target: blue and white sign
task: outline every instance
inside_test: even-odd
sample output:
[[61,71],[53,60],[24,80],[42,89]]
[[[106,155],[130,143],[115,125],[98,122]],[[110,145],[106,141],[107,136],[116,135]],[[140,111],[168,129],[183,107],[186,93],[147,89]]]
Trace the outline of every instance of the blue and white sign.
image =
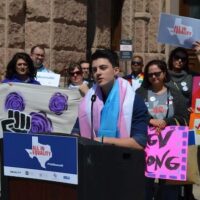
[[73,184],[78,184],[78,139],[75,137],[69,137],[50,135],[45,135],[14,133],[4,133],[3,143],[4,149],[4,176],[10,176],[28,178],[43,180],[58,182]]
[[132,40],[121,40],[120,43],[120,59],[125,60],[130,60],[132,59],[133,49],[132,44]]
[[199,32],[200,28],[200,20],[192,18],[173,15],[162,13],[161,12],[160,19],[158,35],[158,39],[157,37],[158,42],[163,43],[179,46],[187,48],[192,48],[192,44],[196,41],[200,40],[200,36]]
[[191,145],[200,145],[200,134],[196,133],[194,129],[190,130],[189,131],[188,144]]

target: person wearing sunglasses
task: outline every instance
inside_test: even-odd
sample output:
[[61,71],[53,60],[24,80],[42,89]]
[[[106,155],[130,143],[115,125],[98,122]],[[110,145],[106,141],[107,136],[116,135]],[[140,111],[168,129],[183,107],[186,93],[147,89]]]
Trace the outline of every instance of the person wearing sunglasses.
[[88,82],[84,80],[83,76],[83,72],[81,66],[77,63],[72,63],[69,65],[68,72],[68,89],[78,89],[83,97],[87,92],[89,90],[88,86]]
[[[191,72],[189,70],[189,56],[186,50],[187,49],[185,49],[181,47],[178,47],[171,51],[168,62],[169,73],[171,78],[171,80],[169,84],[173,85],[181,92],[185,99],[187,104],[188,114],[189,115],[193,111],[191,107],[192,91],[193,76]],[[191,184],[189,184],[184,186],[183,194],[185,199],[195,200],[195,198],[193,194],[193,188]],[[197,41],[193,43],[193,49],[195,52],[198,60],[200,63],[200,41]]]
[[125,79],[128,80],[132,87],[134,91],[141,86],[144,76],[143,71],[142,73],[143,65],[143,58],[141,56],[137,55],[135,55],[132,60],[131,65],[131,74],[124,76]]
[[171,51],[168,62],[168,66],[169,70],[170,78],[171,79],[170,84],[174,86],[179,90],[180,90],[183,95],[184,96],[187,103],[187,108],[189,109],[191,105],[192,84],[192,76],[189,72],[189,66],[188,68],[189,60],[187,50],[181,47],[178,47]]
[[[187,114],[186,103],[184,99],[179,90],[174,87],[169,87],[167,84],[170,80],[167,68],[167,64],[163,61],[159,60],[153,60],[148,62],[144,70],[144,79],[142,84],[140,88],[135,92],[143,98],[148,109],[149,117],[149,121],[148,119],[149,126],[155,127],[158,133],[167,126],[172,125],[176,125],[177,121],[181,125],[185,125],[185,121],[188,121]],[[164,180],[160,181],[159,185],[159,189],[157,195],[154,191],[155,188],[154,179],[150,178],[146,178],[146,196],[145,200],[151,200],[155,198],[159,193],[160,195],[158,199],[163,200],[178,200],[178,196],[180,191],[180,186],[174,185],[167,185]]]

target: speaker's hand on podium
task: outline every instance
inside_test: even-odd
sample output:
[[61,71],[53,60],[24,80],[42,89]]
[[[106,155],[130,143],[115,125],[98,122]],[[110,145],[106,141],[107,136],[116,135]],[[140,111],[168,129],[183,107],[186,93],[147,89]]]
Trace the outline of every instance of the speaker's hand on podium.
[[19,111],[13,110],[8,110],[8,118],[4,120],[1,121],[2,128],[4,132],[17,132],[26,133],[30,130],[31,124],[31,117],[28,115]]
[[104,137],[95,137],[94,139],[95,141],[103,143],[104,141]]

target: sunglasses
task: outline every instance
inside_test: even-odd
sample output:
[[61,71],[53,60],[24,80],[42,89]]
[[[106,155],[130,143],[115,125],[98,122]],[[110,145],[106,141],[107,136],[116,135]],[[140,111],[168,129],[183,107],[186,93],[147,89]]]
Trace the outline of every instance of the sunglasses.
[[183,57],[176,55],[174,56],[174,60],[179,60],[179,58],[182,62],[186,62],[187,58],[185,57]]
[[132,61],[131,64],[134,65],[142,65],[142,62],[138,61]]
[[82,72],[81,71],[78,71],[74,72],[70,72],[69,74],[70,76],[74,76],[75,74],[78,75],[82,75]]
[[159,78],[162,72],[161,70],[160,72],[148,73],[148,77],[151,78],[154,76],[158,78],[158,76]]

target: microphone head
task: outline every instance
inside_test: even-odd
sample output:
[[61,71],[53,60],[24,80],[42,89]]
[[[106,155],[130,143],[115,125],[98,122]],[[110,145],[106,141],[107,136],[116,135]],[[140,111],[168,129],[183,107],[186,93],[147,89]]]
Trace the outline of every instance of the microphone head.
[[94,93],[91,98],[92,103],[93,102],[96,101],[96,95]]

